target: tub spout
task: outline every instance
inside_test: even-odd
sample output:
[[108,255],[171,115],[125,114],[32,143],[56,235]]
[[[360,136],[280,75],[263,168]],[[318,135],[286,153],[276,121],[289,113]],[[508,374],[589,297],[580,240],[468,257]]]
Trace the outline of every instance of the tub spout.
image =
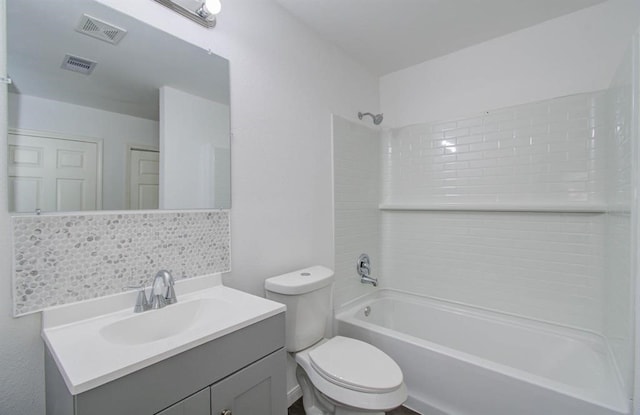
[[361,283],[366,284],[370,284],[374,286],[375,287],[377,287],[377,278],[363,275],[362,277],[361,275]]

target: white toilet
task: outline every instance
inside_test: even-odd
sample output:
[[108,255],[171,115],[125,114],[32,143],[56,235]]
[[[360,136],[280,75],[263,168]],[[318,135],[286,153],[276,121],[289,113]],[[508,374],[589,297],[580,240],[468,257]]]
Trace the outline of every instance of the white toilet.
[[388,355],[370,344],[354,339],[338,336],[328,339],[324,337],[327,318],[331,315],[330,299],[334,272],[320,265],[270,278],[265,281],[266,298],[286,304],[286,347],[288,352],[292,353],[298,365],[296,375],[302,391],[304,408],[307,415],[335,414],[340,415],[384,415],[384,411],[398,407],[407,399],[407,393],[401,369]]

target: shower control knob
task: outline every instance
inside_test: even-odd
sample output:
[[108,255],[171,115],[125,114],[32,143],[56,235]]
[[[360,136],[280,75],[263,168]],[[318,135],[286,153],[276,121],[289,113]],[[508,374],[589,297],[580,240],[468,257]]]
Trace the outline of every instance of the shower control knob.
[[232,415],[232,411],[227,409],[225,409],[221,411],[221,415]]

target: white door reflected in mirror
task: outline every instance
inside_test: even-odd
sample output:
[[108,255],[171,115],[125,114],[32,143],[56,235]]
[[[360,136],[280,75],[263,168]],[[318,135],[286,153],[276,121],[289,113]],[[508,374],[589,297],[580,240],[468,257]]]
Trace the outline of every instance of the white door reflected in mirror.
[[8,155],[9,197],[10,211],[22,213],[33,213],[37,211],[71,211],[92,210],[101,209],[100,188],[98,184],[102,182],[100,165],[101,155],[101,144],[88,139],[46,135],[44,133],[32,132],[10,131],[8,135],[9,150]]
[[159,152],[156,150],[149,150],[130,148],[129,161],[129,209],[158,209],[159,176]]

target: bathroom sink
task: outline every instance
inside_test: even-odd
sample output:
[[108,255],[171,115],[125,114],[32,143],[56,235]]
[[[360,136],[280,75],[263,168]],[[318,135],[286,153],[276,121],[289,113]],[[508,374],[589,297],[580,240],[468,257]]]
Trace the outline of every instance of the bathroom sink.
[[109,324],[100,329],[100,335],[106,340],[114,344],[132,345],[148,343],[175,336],[201,323],[203,319],[214,318],[224,318],[225,312],[229,307],[222,302],[212,299],[195,299],[190,301],[178,303],[166,306],[162,309],[146,311]]
[[177,303],[168,305],[161,309],[134,313],[135,291],[114,296],[47,309],[43,314],[43,327],[42,336],[71,394],[75,395],[96,387],[223,336],[285,311],[284,305],[224,286],[219,275],[176,283]]

